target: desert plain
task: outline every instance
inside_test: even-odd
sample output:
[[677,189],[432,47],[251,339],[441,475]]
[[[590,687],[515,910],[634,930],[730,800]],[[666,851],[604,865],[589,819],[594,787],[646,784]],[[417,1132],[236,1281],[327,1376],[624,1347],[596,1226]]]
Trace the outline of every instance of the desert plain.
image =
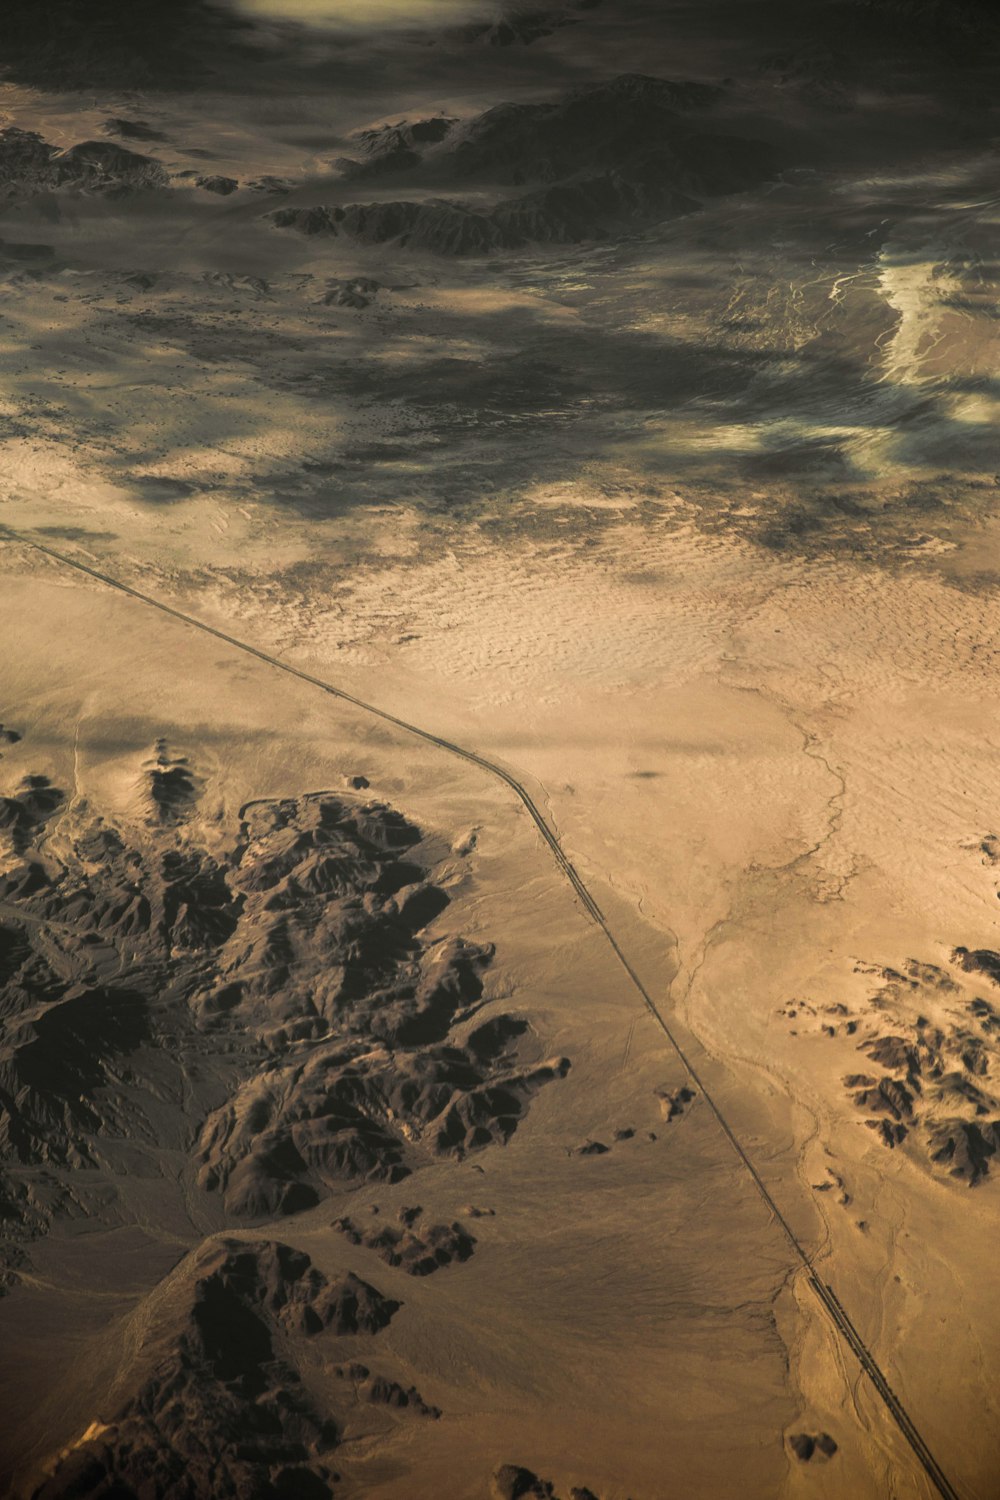
[[0,1485],[17,1499],[726,1500],[1000,1497],[1000,859],[997,30],[978,4],[615,0],[534,10],[443,3],[10,4],[0,19],[0,1278]]

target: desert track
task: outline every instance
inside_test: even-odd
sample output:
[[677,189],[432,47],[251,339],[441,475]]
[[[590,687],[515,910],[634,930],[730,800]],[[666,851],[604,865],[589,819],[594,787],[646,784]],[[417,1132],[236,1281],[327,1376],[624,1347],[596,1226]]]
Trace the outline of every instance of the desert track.
[[134,588],[76,558],[67,555],[5,527],[0,527],[0,536],[50,558],[261,661],[483,770],[508,786],[527,811],[539,833],[587,912],[599,927],[652,1018],[661,1029],[703,1097],[766,1206],[807,1275],[808,1284],[841,1337],[859,1363],[938,1494],[945,1500],[961,1500],[961,1496],[945,1475],[830,1285],[821,1281],[811,1259],[776,1204],[741,1143],[723,1115],[618,942],[600,908],[525,786],[500,764],[399,717]]

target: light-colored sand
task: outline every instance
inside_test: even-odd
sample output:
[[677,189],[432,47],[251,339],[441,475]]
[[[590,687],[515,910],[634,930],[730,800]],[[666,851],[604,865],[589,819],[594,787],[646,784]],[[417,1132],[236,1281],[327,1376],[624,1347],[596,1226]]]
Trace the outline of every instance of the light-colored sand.
[[[205,640],[91,588],[34,581],[4,589],[4,633],[17,650],[8,690],[16,697],[44,675],[46,688],[25,720],[21,757],[116,817],[128,819],[136,766],[155,730],[192,746],[219,812],[231,812],[250,795],[277,795],[363,768],[375,788],[440,837],[456,826],[479,829],[471,877],[460,874],[446,922],[471,937],[498,941],[497,996],[530,1016],[547,1049],[574,1059],[556,1100],[539,1099],[512,1145],[476,1163],[432,1167],[411,1183],[349,1191],[344,1200],[356,1218],[372,1200],[389,1210],[415,1196],[433,1213],[451,1217],[471,1202],[495,1209],[495,1217],[474,1221],[481,1249],[463,1269],[418,1283],[331,1235],[332,1204],[279,1225],[281,1236],[308,1249],[322,1267],[343,1262],[401,1296],[407,1310],[383,1341],[448,1415],[441,1423],[344,1456],[357,1493],[393,1496],[401,1480],[428,1495],[448,1476],[449,1494],[480,1494],[484,1467],[515,1457],[565,1478],[652,1494],[682,1478],[706,1495],[725,1495],[737,1464],[751,1493],[775,1493],[786,1471],[780,1435],[799,1420],[802,1399],[789,1384],[775,1317],[787,1300],[788,1256],[760,1202],[700,1101],[665,1125],[654,1090],[683,1083],[684,1071],[637,1001],[598,933],[580,912],[526,819],[495,784]],[[31,1251],[35,1270],[5,1309],[12,1337],[32,1326],[34,1354],[4,1391],[23,1438],[22,1462],[38,1461],[90,1423],[101,1375],[82,1399],[75,1373],[43,1402],[70,1318],[83,1357],[104,1366],[109,1350],[89,1311],[127,1310],[130,1295],[93,1291],[102,1244],[84,1229],[77,1238],[54,1234]],[[870,1438],[853,1430],[844,1390],[833,1389],[808,1409],[813,1423],[845,1430],[841,1463],[863,1494],[877,1494]],[[212,1221],[206,1204],[161,1190],[144,1227],[156,1243],[196,1245]],[[662,991],[671,970],[671,950],[613,897],[608,907],[651,985]],[[778,1160],[795,1160],[783,1105],[762,1101],[756,1126]],[[638,1132],[598,1159],[569,1154],[588,1137],[611,1141],[619,1127]],[[68,645],[57,662],[39,651],[38,607]],[[67,1287],[52,1332],[39,1316],[56,1287]],[[721,1088],[735,1094],[737,1082],[724,1068],[714,1070]],[[110,715],[103,706],[114,693],[122,707]],[[805,1212],[801,1224],[817,1233],[815,1214]]]
[[[1000,1497],[1000,1307],[993,1284],[1000,1170],[972,1189],[929,1158],[922,1119],[892,1151],[868,1127],[843,1077],[877,1071],[859,1045],[917,1024],[971,1028],[969,1003],[1000,996],[989,977],[959,971],[952,950],[997,947],[1000,632],[997,611],[994,210],[975,161],[829,185],[793,180],[766,201],[738,199],[641,242],[485,268],[285,239],[262,224],[260,197],[207,202],[185,189],[136,209],[84,197],[48,223],[38,208],[6,213],[3,236],[51,241],[62,258],[38,281],[13,272],[4,284],[3,525],[65,551],[255,646],[509,767],[531,790],[806,1247],[841,1299],[964,1500]],[[200,831],[214,838],[249,796],[294,795],[359,772],[422,828],[455,899],[442,924],[498,946],[490,983],[573,1068],[539,1097],[513,1143],[476,1164],[438,1163],[410,1185],[355,1190],[349,1211],[418,1202],[445,1219],[482,1201],[477,1256],[448,1275],[417,1283],[331,1233],[329,1203],[280,1226],[326,1270],[351,1267],[406,1303],[385,1344],[444,1418],[431,1426],[373,1426],[344,1456],[344,1493],[384,1500],[479,1497],[490,1468],[511,1460],[617,1500],[925,1497],[930,1484],[823,1315],[703,1100],[664,1124],[654,1090],[683,1084],[683,1070],[510,792],[496,781],[0,536],[1,714],[26,735],[0,772],[42,771],[113,816],[129,818],[137,767],[161,734],[189,755],[205,785]],[[99,1417],[74,1378],[53,1384],[71,1322],[74,1357],[109,1379],[106,1310],[125,1318],[171,1257],[219,1227],[192,1194],[156,1206],[151,1193],[149,1279],[95,1292],[102,1246],[87,1230],[42,1241],[0,1320],[33,1350],[0,1388],[16,1429],[18,1485]],[[213,97],[184,137],[183,98],[142,112],[172,134],[168,166],[209,142],[217,170],[312,175],[322,167],[316,99],[274,126]],[[91,135],[108,110],[9,88],[3,108],[62,142]],[[320,305],[326,278],[365,274],[386,287],[365,310]],[[798,1464],[783,1439],[801,1430],[835,1435],[834,1460]],[[885,973],[911,962],[948,974],[953,990],[924,977],[887,1003]],[[359,118],[339,102],[328,135],[392,108],[388,85]],[[600,1158],[570,1154],[624,1126],[638,1133]],[[981,1085],[996,1116],[997,1035]],[[447,850],[469,828],[479,840],[467,862]],[[455,79],[433,94],[434,107],[463,102]]]

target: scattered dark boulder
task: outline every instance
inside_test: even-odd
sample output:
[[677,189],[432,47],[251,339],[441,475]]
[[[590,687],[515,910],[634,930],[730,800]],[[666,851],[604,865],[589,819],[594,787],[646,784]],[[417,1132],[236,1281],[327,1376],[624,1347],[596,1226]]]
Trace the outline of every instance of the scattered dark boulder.
[[87,141],[67,149],[54,158],[59,181],[87,188],[137,189],[165,187],[169,185],[169,177],[165,168],[152,158],[133,152],[110,141]]
[[410,123],[406,121],[359,132],[354,136],[362,153],[361,159],[339,158],[335,164],[343,176],[351,180],[359,180],[395,171],[406,170],[420,164],[422,150],[442,141],[456,123],[453,117],[439,116]]
[[334,1225],[351,1243],[373,1250],[389,1265],[403,1269],[409,1275],[425,1277],[453,1263],[462,1263],[473,1255],[476,1239],[458,1222],[425,1226],[418,1231],[406,1225],[400,1229],[390,1225],[382,1225],[363,1228],[347,1217],[335,1221]]
[[854,1101],[858,1108],[874,1114],[887,1114],[897,1121],[912,1116],[913,1094],[900,1083],[885,1075],[876,1086],[861,1089],[854,1096]]
[[863,1043],[861,1050],[865,1051],[875,1063],[887,1068],[903,1071],[913,1076],[918,1076],[922,1070],[918,1048],[902,1037],[889,1035],[877,1038]]
[[993,951],[984,949],[972,950],[959,946],[954,949],[952,955],[953,961],[967,973],[981,973],[995,983],[1000,984],[1000,954]]
[[542,1480],[529,1469],[513,1464],[507,1464],[498,1469],[493,1477],[491,1493],[495,1500],[524,1500],[525,1496],[532,1500],[554,1500],[554,1492],[551,1484]]
[[683,1114],[687,1106],[695,1098],[695,1091],[690,1087],[685,1085],[672,1090],[665,1086],[654,1091],[659,1102],[661,1117],[664,1121],[670,1122]]
[[364,1363],[354,1361],[347,1365],[335,1367],[334,1374],[342,1379],[352,1381],[359,1399],[400,1409],[408,1409],[420,1415],[436,1419],[440,1418],[442,1409],[426,1403],[415,1386],[404,1388],[401,1384],[382,1375],[374,1375]]
[[[372,278],[362,277],[343,279],[329,279],[326,285],[326,290],[321,299],[322,304],[328,306],[339,306],[362,309],[371,305],[381,288],[381,283]],[[367,787],[368,783],[362,776],[350,779],[360,787]]]
[[[557,1500],[553,1484],[540,1478],[532,1471],[520,1465],[508,1464],[498,1469],[493,1477],[491,1492],[493,1500],[536,1500]],[[599,1500],[593,1491],[586,1486],[574,1486],[570,1491],[570,1500]]]
[[816,1458],[823,1460],[830,1458],[837,1452],[838,1446],[834,1439],[827,1433],[812,1434],[800,1432],[789,1436],[787,1441],[792,1453],[802,1462],[808,1462]]
[[292,179],[277,176],[273,174],[265,174],[261,176],[247,181],[246,185],[249,190],[260,193],[284,195],[291,191],[296,185]]
[[234,178],[219,174],[211,174],[196,177],[196,186],[204,190],[220,196],[228,196],[237,191],[240,183]]
[[130,140],[162,141],[166,139],[165,135],[142,120],[132,120],[122,117],[110,117],[100,126],[103,134]]
[[329,1326],[336,1334],[376,1333],[388,1323],[401,1304],[384,1296],[367,1283],[349,1273],[325,1292],[316,1311],[316,1315],[323,1326]]
[[[880,966],[876,971],[884,983],[871,999],[871,1014],[891,1020],[891,1025],[860,1042],[859,1050],[874,1062],[893,1071],[878,1078],[862,1073],[846,1074],[842,1080],[855,1105],[869,1116],[864,1122],[887,1148],[896,1149],[906,1142],[910,1151],[955,1179],[974,1186],[987,1179],[1000,1137],[999,1102],[990,1090],[995,1057],[994,1038],[1000,1031],[1000,1013],[983,997],[962,1000],[962,986],[942,968],[909,958],[900,970]],[[959,948],[953,949],[953,959],[967,974],[989,976],[1000,964],[1000,957],[991,950]],[[924,996],[938,1008],[920,1007]]]
[[455,256],[487,255],[499,250],[512,249],[525,242],[518,230],[507,230],[493,215],[448,200],[434,199],[419,202],[389,201],[350,205],[334,211],[339,231],[360,242],[376,244],[395,242],[405,248]]
[[368,1400],[373,1403],[391,1406],[395,1408],[408,1408],[421,1415],[436,1419],[441,1417],[441,1408],[427,1404],[413,1385],[405,1389],[399,1382],[391,1380],[384,1376],[375,1376],[367,1383],[365,1388]]
[[185,757],[171,758],[166,741],[160,740],[156,743],[153,760],[147,764],[145,773],[150,810],[153,819],[162,824],[176,823],[193,811],[198,799],[198,783]]
[[892,1149],[901,1144],[908,1134],[908,1130],[906,1126],[900,1123],[884,1119],[871,1119],[865,1121],[866,1126],[877,1133],[883,1144]]
[[338,232],[337,227],[336,210],[321,206],[305,208],[284,208],[274,210],[265,217],[278,228],[290,228],[307,235],[327,234],[334,235]]
[[984,1123],[959,1119],[929,1121],[928,1150],[933,1161],[947,1168],[949,1175],[975,1186],[989,1175],[991,1161],[1000,1146],[1000,1120]]

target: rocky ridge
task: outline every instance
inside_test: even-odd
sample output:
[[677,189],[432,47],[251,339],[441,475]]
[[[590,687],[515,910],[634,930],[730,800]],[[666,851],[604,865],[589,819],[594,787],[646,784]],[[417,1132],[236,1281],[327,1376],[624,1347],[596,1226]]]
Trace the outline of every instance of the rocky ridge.
[[120,1383],[135,1392],[111,1412],[98,1416],[78,1442],[58,1459],[49,1478],[36,1491],[37,1500],[154,1496],[167,1500],[200,1500],[209,1495],[225,1500],[322,1499],[339,1479],[332,1462],[350,1411],[363,1399],[432,1415],[415,1390],[408,1393],[383,1376],[368,1380],[364,1394],[336,1382],[334,1410],[315,1396],[302,1372],[309,1361],[307,1343],[322,1335],[353,1340],[374,1338],[400,1307],[351,1273],[333,1283],[303,1253],[277,1241],[211,1240],[146,1300],[132,1321],[137,1330]]
[[[952,970],[910,958],[898,968],[860,965],[858,972],[872,976],[877,984],[864,1007],[852,1007],[840,1002],[822,1008],[798,998],[785,1004],[778,1013],[793,1025],[793,1035],[806,1030],[850,1043],[854,1057],[840,1078],[850,1104],[863,1116],[863,1123],[887,1149],[903,1148],[929,1169],[974,1188],[988,1181],[1000,1144],[1000,1097],[995,1080],[1000,1062],[1000,1001],[973,990],[968,975],[994,989],[1000,986],[1000,953],[958,947],[951,952]],[[844,1185],[837,1179],[820,1185],[823,1190]]]
[[[342,176],[349,182],[403,173],[422,188],[464,184],[501,193],[490,206],[437,196],[277,209],[268,216],[276,227],[376,244],[392,241],[408,248],[449,255],[483,255],[537,243],[573,243],[617,233],[697,208],[702,198],[739,191],[766,180],[777,169],[773,151],[764,143],[707,131],[692,118],[718,101],[721,91],[713,86],[630,74],[600,85],[574,90],[549,103],[500,104],[461,124],[447,117],[388,125],[358,133],[359,156],[338,161]],[[509,197],[511,186],[531,189]]]
[[200,777],[161,740],[138,772],[132,827],[115,826],[32,774],[0,798],[0,1009],[6,1028],[0,1051],[0,1173],[7,1212],[29,1234],[58,1212],[59,1195],[81,1193],[107,1173],[117,1183],[125,1151],[131,1172],[158,1174],[162,1151],[183,1152],[201,1189],[220,1198],[227,1216],[263,1218],[308,1208],[341,1185],[365,1179],[397,1181],[442,1156],[460,1157],[511,1138],[537,1089],[567,1072],[566,1059],[531,1065],[520,1056],[531,1030],[522,1018],[493,1016],[458,1040],[453,1033],[480,1010],[491,949],[455,937],[429,938],[425,930],[449,902],[410,853],[421,836],[399,813],[376,801],[332,793],[257,802],[245,807],[236,840],[223,855],[210,854],[195,837]]

